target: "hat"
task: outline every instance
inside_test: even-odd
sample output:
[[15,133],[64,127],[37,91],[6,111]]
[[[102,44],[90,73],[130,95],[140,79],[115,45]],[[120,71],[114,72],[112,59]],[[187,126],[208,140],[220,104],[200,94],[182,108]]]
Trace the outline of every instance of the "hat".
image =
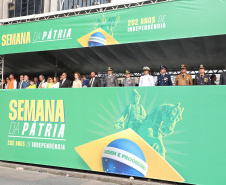
[[125,73],[127,74],[131,74],[132,73],[128,70],[127,69]]
[[181,69],[186,69],[187,67],[187,65],[183,64],[181,64]]
[[167,67],[165,65],[161,65],[160,68],[161,69],[166,69],[167,71]]
[[201,64],[199,67],[199,69],[205,69],[205,67]]
[[112,67],[108,67],[107,70],[108,71],[113,71],[113,68]]
[[146,66],[142,68],[144,69],[142,70],[146,71],[150,71],[150,68]]

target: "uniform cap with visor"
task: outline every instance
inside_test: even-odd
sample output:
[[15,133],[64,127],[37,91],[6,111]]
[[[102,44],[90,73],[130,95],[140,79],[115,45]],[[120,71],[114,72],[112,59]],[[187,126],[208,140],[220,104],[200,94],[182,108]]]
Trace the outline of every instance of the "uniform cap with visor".
[[150,71],[150,68],[146,66],[144,68],[143,66],[143,71]]

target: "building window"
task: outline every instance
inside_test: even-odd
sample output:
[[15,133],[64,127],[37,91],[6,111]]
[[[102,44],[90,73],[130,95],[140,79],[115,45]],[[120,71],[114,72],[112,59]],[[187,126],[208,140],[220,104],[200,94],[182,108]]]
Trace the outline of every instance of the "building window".
[[13,17],[28,16],[26,15],[39,14],[44,13],[44,0],[15,0],[14,13],[10,12],[9,11],[9,16],[10,18]]
[[58,11],[72,9],[74,8],[85,7],[97,5],[111,3],[111,0],[58,0],[59,2]]

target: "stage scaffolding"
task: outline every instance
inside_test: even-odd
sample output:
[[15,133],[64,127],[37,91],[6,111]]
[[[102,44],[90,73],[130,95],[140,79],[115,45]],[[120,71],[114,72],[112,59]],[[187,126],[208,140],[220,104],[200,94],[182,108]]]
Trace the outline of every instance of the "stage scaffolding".
[[[4,72],[4,55],[0,55],[0,83],[3,84]],[[2,90],[3,89],[3,85],[1,85]]]

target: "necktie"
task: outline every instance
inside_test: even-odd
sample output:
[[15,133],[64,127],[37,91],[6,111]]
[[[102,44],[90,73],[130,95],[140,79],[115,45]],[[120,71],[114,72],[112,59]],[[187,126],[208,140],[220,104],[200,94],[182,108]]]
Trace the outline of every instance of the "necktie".
[[22,87],[22,83],[24,82],[20,81],[20,84],[19,89],[23,88]]
[[92,78],[91,87],[93,87],[94,78]]
[[65,81],[65,79],[63,79],[61,86],[62,87]]

